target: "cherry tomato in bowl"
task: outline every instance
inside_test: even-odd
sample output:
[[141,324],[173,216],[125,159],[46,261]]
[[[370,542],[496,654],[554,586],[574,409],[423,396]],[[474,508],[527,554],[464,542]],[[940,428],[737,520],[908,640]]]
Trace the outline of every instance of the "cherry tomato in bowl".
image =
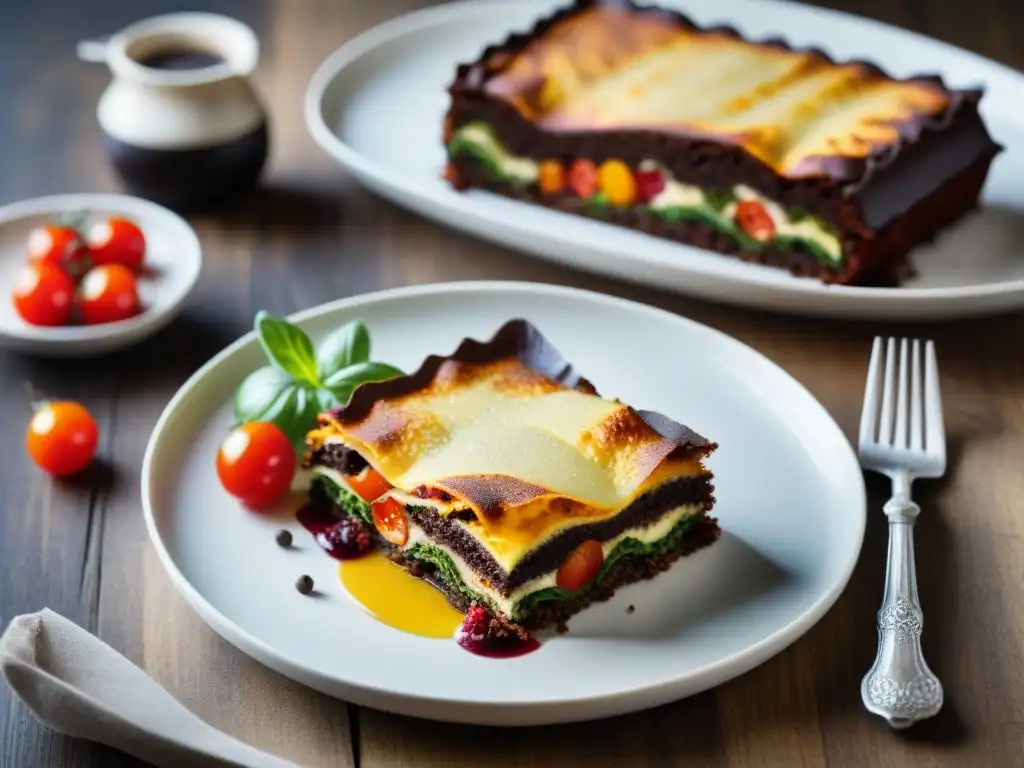
[[74,281],[63,268],[47,262],[35,262],[23,266],[16,277],[11,297],[16,312],[25,322],[35,326],[59,326],[65,324],[70,317],[75,289]]
[[216,458],[216,470],[221,484],[228,493],[255,509],[268,505],[289,490],[296,470],[297,457],[294,447],[285,434],[274,424],[267,422],[248,422],[233,429],[222,442]]
[[41,403],[35,410],[29,423],[25,438],[28,454],[41,469],[55,476],[65,476],[77,474],[86,468],[93,460],[98,442],[98,429],[95,421],[89,410],[75,401],[51,401]]
[[92,225],[86,234],[86,243],[93,263],[99,265],[120,265],[136,272],[143,266],[146,250],[146,241],[143,231],[137,224],[123,217],[110,216]]
[[[88,358],[135,346],[163,329],[180,314],[189,295],[196,289],[203,264],[202,248],[194,230],[181,215],[143,199],[113,194],[84,193],[46,196],[0,205],[0,348],[51,358]],[[114,303],[115,317],[99,317],[102,322],[86,323],[77,297],[84,275],[102,264],[94,264],[87,250],[84,260],[84,274],[64,268],[75,284],[67,316],[60,310],[47,326],[30,323],[16,307],[12,294],[20,280],[34,286],[36,271],[18,279],[27,262],[40,271],[28,251],[30,232],[43,226],[60,225],[77,231],[85,243],[92,225],[115,218],[132,222],[144,233],[145,251],[140,271],[120,264],[133,274],[137,287],[138,307],[132,318],[121,320],[126,312]],[[57,260],[43,254],[43,263]],[[19,299],[18,304],[32,303],[32,299]]]
[[89,253],[78,231],[71,227],[54,224],[48,224],[32,229],[27,240],[27,249],[29,262],[44,263],[63,268],[73,277],[80,277],[89,266]]
[[117,264],[108,264],[95,267],[85,274],[78,289],[76,301],[83,322],[87,325],[109,323],[127,319],[137,314],[140,310],[140,302],[136,277],[128,268]]

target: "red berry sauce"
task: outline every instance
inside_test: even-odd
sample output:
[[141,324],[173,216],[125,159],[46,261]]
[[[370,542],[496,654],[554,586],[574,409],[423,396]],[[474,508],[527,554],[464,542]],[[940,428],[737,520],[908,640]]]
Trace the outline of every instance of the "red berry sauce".
[[371,549],[373,542],[371,529],[362,521],[349,515],[338,517],[321,507],[313,504],[306,504],[297,511],[296,516],[299,523],[312,534],[322,549],[336,559],[343,560],[359,557]]
[[481,606],[473,603],[466,613],[465,619],[456,634],[456,641],[464,649],[477,655],[493,658],[511,658],[527,654],[537,649],[540,643],[520,628],[503,624]]

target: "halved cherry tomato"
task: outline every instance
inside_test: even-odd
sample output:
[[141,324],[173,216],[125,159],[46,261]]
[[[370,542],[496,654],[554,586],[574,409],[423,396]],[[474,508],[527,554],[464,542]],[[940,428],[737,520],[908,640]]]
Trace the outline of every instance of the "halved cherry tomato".
[[764,205],[757,201],[747,200],[739,203],[736,209],[735,218],[741,229],[755,240],[764,241],[772,238],[775,234],[775,226]]
[[90,412],[81,404],[71,401],[55,401],[41,403],[35,411],[26,432],[26,449],[33,461],[46,472],[58,476],[64,476],[76,474],[86,468],[93,459],[98,441],[98,428]]
[[566,591],[572,592],[582,589],[593,581],[596,577],[604,560],[603,548],[600,543],[594,540],[588,540],[579,545],[567,558],[556,573],[556,585]]
[[41,262],[64,268],[74,278],[79,277],[88,267],[88,252],[78,232],[70,227],[50,224],[35,228],[30,232],[27,243],[29,261],[37,263]]
[[51,263],[35,262],[24,266],[16,279],[12,295],[12,300],[17,312],[27,323],[38,326],[60,326],[67,322],[71,311],[75,288],[74,281],[64,269]]
[[551,195],[560,193],[565,189],[566,183],[566,171],[560,160],[548,159],[540,163],[538,171],[538,183],[542,193]]
[[366,502],[372,502],[389,490],[392,486],[381,474],[371,467],[367,466],[357,475],[346,476],[345,480],[353,490]]
[[254,508],[262,507],[275,500],[289,490],[296,470],[296,455],[294,447],[285,434],[274,424],[267,422],[248,422],[232,430],[221,444],[216,459],[216,470],[221,483],[227,492]]
[[135,275],[127,268],[118,264],[110,264],[95,267],[87,272],[80,284],[76,300],[81,312],[83,322],[88,325],[108,323],[123,320],[138,314],[140,305]]
[[598,190],[598,169],[592,160],[581,158],[573,161],[569,168],[568,179],[568,185],[577,196],[583,198],[591,198]]
[[408,519],[403,504],[392,497],[372,504],[372,510],[375,527],[384,539],[397,546],[403,546],[408,539]]
[[118,264],[137,272],[143,264],[146,250],[146,240],[142,231],[135,223],[120,217],[110,217],[93,225],[86,234],[86,243],[90,251],[93,263],[101,265]]

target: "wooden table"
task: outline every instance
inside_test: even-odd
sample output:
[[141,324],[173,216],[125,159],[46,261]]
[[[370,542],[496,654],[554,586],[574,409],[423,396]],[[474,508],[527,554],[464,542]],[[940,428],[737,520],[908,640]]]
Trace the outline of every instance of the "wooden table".
[[[302,121],[302,98],[308,78],[325,56],[352,35],[422,3],[411,0],[210,0],[205,6],[252,23],[265,46],[258,83],[271,106],[275,143],[264,190],[219,212],[192,217],[208,256],[199,289],[181,320],[142,346],[103,362],[53,362],[0,354],[0,429],[8,443],[0,467],[0,620],[48,606],[94,631],[145,669],[202,717],[245,740],[309,766],[715,765],[724,766],[1024,765],[1024,576],[1021,451],[1024,434],[1024,326],[1020,317],[922,327],[855,325],[774,317],[635,288],[557,268],[440,228],[360,191],[313,143]],[[870,338],[875,332],[924,333],[939,344],[952,462],[945,482],[921,486],[918,561],[927,657],[946,685],[947,705],[936,719],[900,736],[863,712],[858,683],[874,654],[874,615],[881,597],[886,530],[880,507],[885,485],[870,482],[872,509],[862,558],[844,595],[822,621],[794,646],[754,671],[711,692],[660,709],[604,722],[514,731],[432,724],[365,710],[313,693],[258,665],[213,634],[177,596],[147,544],[139,503],[141,457],[156,417],[177,388],[206,358],[249,329],[257,308],[283,313],[382,287],[465,278],[524,279],[588,287],[666,307],[723,330],[769,355],[809,387],[851,435],[857,422]],[[5,3],[0,41],[0,201],[62,191],[117,189],[100,149],[94,104],[109,79],[104,69],[75,61],[75,40],[112,31],[137,18],[185,6],[170,0],[64,2]],[[1024,7],[1012,0],[829,0],[829,5],[919,30],[1022,68]],[[113,477],[93,476],[84,484],[55,484],[34,469],[20,448],[30,409],[23,382],[49,395],[79,399],[92,409],[101,425],[101,451],[114,467]],[[118,752],[48,732],[0,685],[0,765],[13,768],[139,765]]]

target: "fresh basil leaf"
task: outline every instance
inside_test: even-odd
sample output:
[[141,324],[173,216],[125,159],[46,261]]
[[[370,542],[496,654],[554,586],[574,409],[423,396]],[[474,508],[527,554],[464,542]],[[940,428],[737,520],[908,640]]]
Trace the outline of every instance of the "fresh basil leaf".
[[324,381],[322,386],[331,393],[334,403],[331,407],[342,407],[347,404],[354,390],[361,384],[374,381],[381,381],[403,375],[402,371],[392,366],[382,363],[368,361],[352,365],[335,372]]
[[369,331],[363,321],[356,319],[346,324],[329,335],[319,343],[317,350],[317,359],[319,375],[324,379],[339,370],[351,365],[369,360],[371,351],[371,343]]
[[348,386],[353,389],[360,384],[375,381],[383,381],[403,375],[402,371],[388,364],[374,361],[368,361],[354,364],[337,371],[330,376],[323,382],[323,386],[337,392],[339,388]]
[[240,422],[271,420],[266,417],[281,408],[280,401],[287,399],[286,392],[293,382],[292,376],[275,367],[269,365],[255,371],[247,376],[237,390],[234,399],[234,412],[236,419]]
[[282,370],[298,380],[317,386],[319,382],[314,348],[310,339],[301,329],[285,320],[271,315],[262,310],[256,314],[255,325],[262,348],[270,361]]
[[280,428],[293,444],[301,447],[308,431],[316,427],[318,415],[321,411],[316,388],[304,382],[296,381],[284,372],[272,366],[265,366],[249,375],[237,390],[234,399],[234,411],[236,419],[241,423],[256,421],[270,422]]
[[307,433],[317,425],[317,417],[320,411],[316,390],[310,385],[300,382],[294,382],[287,390],[286,403],[275,416],[273,423],[280,428],[294,445],[303,445]]
[[344,407],[348,402],[356,386],[345,381],[341,381],[326,389],[325,391],[330,392],[332,400],[336,405],[331,407]]
[[316,389],[316,395],[318,402],[318,406],[320,413],[325,412],[344,405],[347,401],[347,393],[344,398],[340,398],[333,390],[325,388]]

